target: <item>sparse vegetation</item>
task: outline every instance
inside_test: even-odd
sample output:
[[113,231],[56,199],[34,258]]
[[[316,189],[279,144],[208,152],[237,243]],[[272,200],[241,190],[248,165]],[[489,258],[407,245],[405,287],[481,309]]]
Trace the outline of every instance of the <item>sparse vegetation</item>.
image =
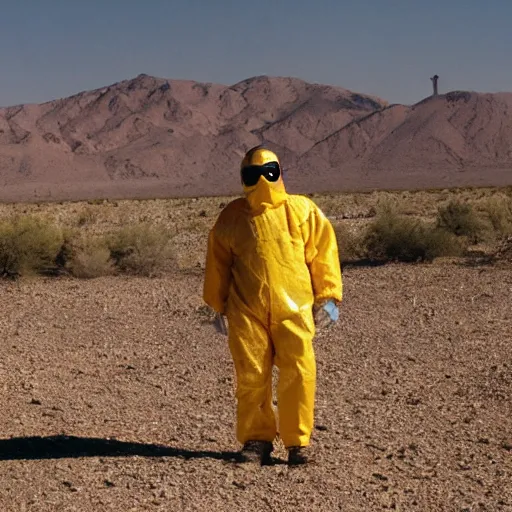
[[61,228],[45,220],[30,216],[22,216],[0,222],[0,274],[13,277],[46,272],[55,272],[59,269],[79,278],[91,278],[118,273],[126,273],[147,276],[153,276],[170,267],[174,260],[170,231],[164,228],[143,223],[123,228],[108,235],[99,235]]
[[0,221],[0,271],[1,275],[13,276],[43,272],[54,268],[56,258],[63,244],[63,237],[62,232],[59,228],[44,220],[29,216],[21,216],[13,219]]
[[140,223],[122,229],[113,235],[109,241],[109,247],[116,266],[120,271],[136,275],[153,276],[171,265],[174,258],[173,251],[170,243],[172,238],[171,232],[164,228],[145,223]]
[[[77,277],[93,277],[111,274],[156,275],[171,267],[199,271],[203,266],[207,235],[219,212],[233,197],[204,197],[171,199],[102,201],[87,201],[67,203],[0,204],[0,273],[13,276],[46,272],[65,273]],[[478,188],[406,191],[383,191],[337,194],[310,194],[311,198],[329,215],[336,231],[341,263],[375,259],[405,261],[429,261],[444,255],[463,255],[468,258],[494,255],[501,241],[512,235],[512,187],[499,189]]]
[[95,223],[97,219],[97,215],[91,208],[87,208],[82,211],[78,218],[77,225],[80,227],[91,224]]
[[79,278],[95,278],[114,274],[116,269],[112,257],[111,252],[104,237],[91,237],[87,238],[83,237],[80,239],[74,239],[69,242],[67,258],[65,265],[73,276]]
[[421,220],[409,218],[398,214],[393,209],[383,209],[369,225],[363,236],[363,244],[366,249],[367,257],[372,260],[414,262],[421,261],[433,261],[436,257],[449,256],[456,256],[462,254],[463,246],[456,236],[438,227]]
[[484,204],[483,209],[487,216],[497,238],[500,239],[512,235],[512,198],[503,196],[489,198]]
[[355,230],[350,230],[345,224],[339,223],[335,226],[335,230],[338,246],[339,255],[341,263],[354,262],[362,259],[366,257],[366,252],[362,242],[360,234]]
[[437,226],[458,236],[467,237],[470,243],[476,243],[489,240],[490,227],[483,219],[479,217],[472,205],[456,200],[451,200],[447,205],[439,208],[437,216]]

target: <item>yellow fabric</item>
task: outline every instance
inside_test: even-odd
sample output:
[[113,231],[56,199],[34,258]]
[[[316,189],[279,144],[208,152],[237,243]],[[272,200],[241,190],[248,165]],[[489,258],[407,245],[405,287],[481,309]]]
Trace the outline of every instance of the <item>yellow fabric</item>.
[[[273,441],[278,430],[272,404],[272,365],[276,365],[280,371],[278,387],[279,433],[286,447],[308,445],[313,426],[316,379],[316,368],[313,341],[315,330],[313,315],[313,304],[329,298],[342,301],[342,279],[335,234],[329,221],[312,201],[302,196],[289,195],[285,193],[277,204],[254,205],[244,197],[231,202],[221,213],[209,236],[204,287],[204,300],[215,310],[226,315],[228,320],[229,344],[237,376],[237,438],[242,443],[251,440]],[[262,177],[256,187],[266,180]]]
[[[287,195],[282,177],[281,175],[277,182],[268,182],[265,178],[261,177],[258,183],[251,187],[243,186],[243,190],[253,212],[257,213],[268,207],[275,207],[280,205],[287,199]],[[256,147],[248,151],[241,164],[241,169],[247,166],[262,166],[268,163],[275,162],[280,165],[279,159],[275,153],[264,148]]]
[[244,187],[247,199],[254,214],[261,211],[268,207],[274,207],[278,206],[287,200],[287,194],[281,177],[277,182],[270,182],[261,176],[259,182],[254,187]]
[[280,163],[278,156],[273,152],[265,148],[260,147],[256,147],[247,152],[241,164],[241,168],[248,166],[255,165],[263,166],[264,165],[271,162],[277,162],[279,165]]

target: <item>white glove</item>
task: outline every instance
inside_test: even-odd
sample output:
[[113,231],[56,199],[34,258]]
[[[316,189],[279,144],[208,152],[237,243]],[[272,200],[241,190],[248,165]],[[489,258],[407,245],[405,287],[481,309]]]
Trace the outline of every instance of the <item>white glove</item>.
[[338,308],[333,300],[329,300],[314,307],[314,316],[315,326],[319,329],[324,329],[332,326],[339,318],[339,312]]

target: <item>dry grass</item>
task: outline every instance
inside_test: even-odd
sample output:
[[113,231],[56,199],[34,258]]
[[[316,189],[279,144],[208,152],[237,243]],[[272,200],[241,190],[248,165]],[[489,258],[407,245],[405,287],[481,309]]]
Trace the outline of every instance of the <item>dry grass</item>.
[[128,226],[113,234],[108,243],[109,249],[116,266],[121,272],[135,275],[154,276],[171,267],[174,260],[173,249],[171,245],[172,233],[165,228],[154,226],[148,223],[141,223],[132,226]]
[[364,233],[363,242],[368,258],[372,260],[385,261],[401,261],[405,262],[432,261],[436,258],[447,256],[458,256],[462,254],[464,248],[463,244],[456,236],[441,228],[428,224],[427,222],[401,215],[390,209],[381,212],[370,224]]
[[0,222],[0,273],[9,276],[15,276],[21,274],[30,274],[49,270],[54,266],[55,260],[63,244],[62,230],[52,224],[41,219],[27,216],[22,216]]
[[338,249],[341,263],[348,263],[358,261],[366,257],[366,250],[360,235],[356,229],[352,227],[352,228],[343,223],[338,223],[335,227],[335,231],[338,245]]
[[76,236],[66,241],[63,247],[64,258],[63,265],[74,277],[81,278],[95,278],[114,274],[116,269],[111,252],[104,237],[83,237]]
[[491,240],[491,226],[481,217],[477,213],[472,205],[464,203],[459,200],[451,200],[447,205],[439,208],[437,216],[437,226],[459,237],[466,237],[470,243],[476,243]]
[[493,228],[497,238],[505,238],[512,235],[512,198],[501,195],[497,195],[487,199],[483,205],[483,210]]

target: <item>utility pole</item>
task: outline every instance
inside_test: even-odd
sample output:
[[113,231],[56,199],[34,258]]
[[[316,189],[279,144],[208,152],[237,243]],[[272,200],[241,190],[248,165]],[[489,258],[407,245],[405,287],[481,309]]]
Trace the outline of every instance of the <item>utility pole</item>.
[[438,81],[439,77],[437,74],[430,78],[433,83],[433,95],[434,97],[438,96]]

